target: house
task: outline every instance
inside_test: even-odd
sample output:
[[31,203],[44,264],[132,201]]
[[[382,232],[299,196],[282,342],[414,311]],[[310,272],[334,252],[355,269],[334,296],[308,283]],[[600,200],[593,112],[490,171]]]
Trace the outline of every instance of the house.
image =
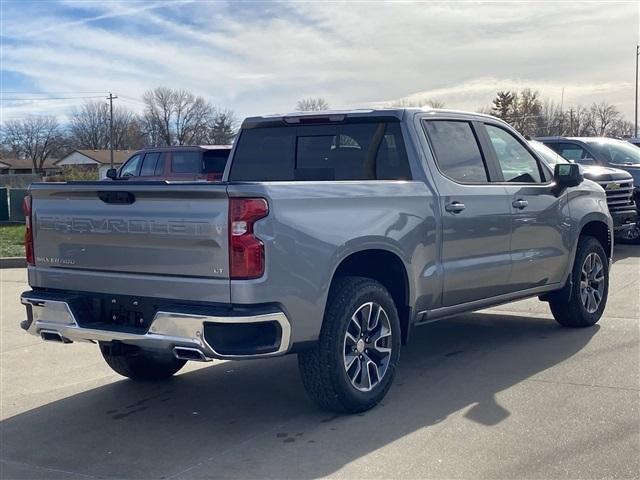
[[[33,162],[29,159],[20,158],[13,156],[7,156],[0,159],[0,174],[33,174]],[[44,175],[51,175],[59,172],[60,168],[56,166],[57,158],[47,158],[44,163],[42,170],[43,170]]]
[[[111,168],[110,159],[110,150],[106,149],[95,150],[87,149],[75,149],[67,155],[56,162],[56,166],[60,167],[69,166],[83,166],[87,168],[96,168],[99,174],[99,178],[105,178],[107,170]],[[114,150],[114,168],[121,166],[133,153],[133,151],[127,150]]]

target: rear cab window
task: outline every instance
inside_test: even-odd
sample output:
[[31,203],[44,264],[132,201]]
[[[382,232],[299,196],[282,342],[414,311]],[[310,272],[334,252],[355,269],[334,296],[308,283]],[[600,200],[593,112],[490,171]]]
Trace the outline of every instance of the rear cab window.
[[411,180],[411,175],[400,126],[398,122],[362,122],[354,123],[259,127],[243,130],[239,138],[229,176],[230,181],[288,181]]

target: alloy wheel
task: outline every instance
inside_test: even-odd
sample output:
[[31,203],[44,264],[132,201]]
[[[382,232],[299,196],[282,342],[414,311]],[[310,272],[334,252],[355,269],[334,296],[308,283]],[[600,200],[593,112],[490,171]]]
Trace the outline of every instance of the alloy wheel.
[[360,306],[351,317],[346,330],[344,340],[344,367],[353,387],[362,392],[369,392],[381,382],[388,368],[392,350],[392,334],[391,325],[387,314],[382,306],[374,302],[367,302]]
[[602,301],[604,292],[604,275],[605,271],[601,257],[596,253],[593,252],[588,254],[583,263],[581,271],[580,286],[580,293],[581,301],[588,313],[595,313],[598,309]]

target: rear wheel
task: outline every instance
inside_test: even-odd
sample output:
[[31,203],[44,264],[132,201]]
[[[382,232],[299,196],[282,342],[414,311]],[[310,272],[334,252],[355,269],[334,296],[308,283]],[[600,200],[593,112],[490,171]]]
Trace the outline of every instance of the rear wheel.
[[400,352],[400,325],[395,305],[388,291],[379,283],[371,279],[358,277],[337,278],[331,288],[319,341],[316,347],[298,355],[303,385],[311,397],[323,408],[340,413],[358,413],[374,407],[386,394],[392,383]]
[[567,284],[564,288],[550,299],[549,304],[554,317],[561,325],[569,327],[586,327],[591,326],[598,322],[605,308],[607,299],[609,282],[609,270],[608,260],[604,250],[598,240],[590,236],[584,236],[579,239],[574,265],[571,275],[572,282]]
[[100,343],[100,350],[106,362],[116,373],[134,380],[150,381],[153,380],[160,380],[169,378],[177,372],[185,365],[186,361],[177,359],[172,354],[166,354],[154,353],[130,346],[121,344]]

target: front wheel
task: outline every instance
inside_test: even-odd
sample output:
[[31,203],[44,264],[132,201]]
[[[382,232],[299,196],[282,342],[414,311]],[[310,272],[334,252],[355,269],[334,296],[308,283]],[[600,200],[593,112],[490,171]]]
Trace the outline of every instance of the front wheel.
[[591,326],[597,323],[601,317],[606,305],[609,282],[609,266],[607,257],[604,250],[598,240],[590,236],[584,236],[579,239],[574,265],[571,275],[572,282],[567,284],[558,294],[553,296],[549,302],[551,310],[557,322],[564,326],[577,328]]
[[388,291],[378,281],[360,277],[345,277],[334,280],[330,291],[319,341],[316,347],[299,354],[298,359],[303,385],[310,396],[323,408],[340,413],[358,413],[374,407],[386,394],[392,384],[400,352],[400,325],[396,307]]
[[639,245],[640,243],[640,223],[636,223],[633,227],[625,231],[619,238],[620,242],[623,243]]
[[173,355],[169,354],[152,353],[129,345],[116,344],[101,342],[100,347],[101,352],[106,362],[116,373],[134,380],[150,381],[167,379],[173,375],[185,365],[186,361],[177,359]]

